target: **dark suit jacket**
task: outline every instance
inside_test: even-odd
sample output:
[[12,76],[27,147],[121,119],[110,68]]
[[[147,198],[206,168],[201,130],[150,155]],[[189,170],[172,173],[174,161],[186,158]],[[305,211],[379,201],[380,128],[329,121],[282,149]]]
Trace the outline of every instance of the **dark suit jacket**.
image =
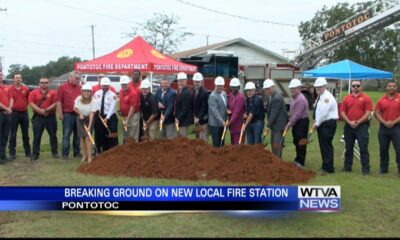
[[193,122],[193,99],[192,94],[188,87],[185,87],[180,90],[179,89],[175,100],[175,118],[177,118],[180,122],[179,126],[185,127],[190,126]]
[[285,103],[283,97],[276,91],[274,91],[274,92],[270,98],[268,105],[267,114],[268,122],[267,126],[273,131],[283,131],[287,123],[288,119],[288,115],[287,115]]
[[197,96],[195,94],[195,89],[191,90],[193,91],[194,105],[194,116],[199,119],[199,124],[203,125],[204,124],[208,123],[208,99],[209,95],[207,90],[202,86],[199,90]]
[[170,124],[175,122],[174,109],[174,105],[176,94],[175,90],[171,88],[169,88],[162,98],[162,90],[160,89],[157,91],[156,96],[157,101],[163,104],[165,108],[164,109],[160,109],[160,112],[165,116],[164,123],[165,124]]

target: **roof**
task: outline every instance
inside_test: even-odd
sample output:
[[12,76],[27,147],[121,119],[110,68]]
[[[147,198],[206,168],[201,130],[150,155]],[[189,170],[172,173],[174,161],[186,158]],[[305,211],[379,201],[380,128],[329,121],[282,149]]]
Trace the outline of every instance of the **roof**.
[[72,71],[70,72],[68,72],[56,78],[51,80],[52,81],[48,80],[51,82],[55,82],[66,81],[69,79],[69,76]]
[[242,38],[238,38],[231,40],[217,43],[206,46],[201,47],[188,50],[172,54],[171,57],[176,58],[174,59],[188,58],[192,56],[195,56],[207,53],[208,50],[213,50],[218,49],[225,46],[231,45],[237,43],[239,43],[248,47],[256,49],[266,54],[271,55],[285,62],[289,61],[287,58],[264,48],[260,46],[250,42]]
[[155,49],[141,37],[137,36],[127,44],[108,54],[98,58],[88,61],[75,63],[74,68],[76,70],[87,73],[108,73],[115,72],[119,73],[126,72],[133,72],[137,70],[145,72],[166,73],[176,73],[180,72],[193,73],[197,72],[197,66],[192,65],[180,62],[170,57],[159,52]]

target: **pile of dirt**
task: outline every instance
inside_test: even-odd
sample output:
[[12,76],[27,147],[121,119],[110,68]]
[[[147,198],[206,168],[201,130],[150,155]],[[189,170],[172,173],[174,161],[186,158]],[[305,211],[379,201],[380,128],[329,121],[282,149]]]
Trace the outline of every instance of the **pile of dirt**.
[[161,178],[187,180],[218,180],[223,182],[236,183],[257,183],[265,185],[274,184],[284,184],[303,183],[315,176],[315,172],[302,170],[292,163],[283,161],[276,157],[269,151],[264,149],[264,145],[230,145],[219,148],[214,148],[207,143],[201,140],[191,140],[184,138],[177,138],[173,140],[157,140],[150,142],[135,143],[131,141],[113,148],[99,155],[89,164],[80,166],[79,170],[81,173],[105,176],[126,176],[140,178]]

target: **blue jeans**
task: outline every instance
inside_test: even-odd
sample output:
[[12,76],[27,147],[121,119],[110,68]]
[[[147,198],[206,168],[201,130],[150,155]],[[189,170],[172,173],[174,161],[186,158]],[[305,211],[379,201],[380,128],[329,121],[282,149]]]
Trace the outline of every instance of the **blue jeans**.
[[264,121],[259,120],[249,124],[247,127],[247,143],[251,145],[257,144],[261,144],[262,142],[262,134],[264,126]]
[[80,141],[77,132],[76,119],[77,115],[72,113],[64,113],[64,118],[62,122],[63,124],[62,148],[62,156],[67,156],[69,155],[70,147],[70,139],[72,132],[73,134],[73,154],[74,156],[78,156],[80,152]]

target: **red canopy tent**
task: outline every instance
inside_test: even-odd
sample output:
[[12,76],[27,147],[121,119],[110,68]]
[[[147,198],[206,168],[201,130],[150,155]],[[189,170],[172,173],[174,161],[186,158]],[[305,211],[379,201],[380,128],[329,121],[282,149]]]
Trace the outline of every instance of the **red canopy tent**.
[[77,71],[88,73],[109,73],[113,72],[124,73],[131,73],[136,70],[141,72],[160,73],[164,74],[171,73],[184,72],[190,74],[197,72],[197,66],[187,64],[177,61],[174,59],[159,52],[150,45],[142,38],[138,36],[129,43],[107,55],[88,61],[75,63],[74,68]]

